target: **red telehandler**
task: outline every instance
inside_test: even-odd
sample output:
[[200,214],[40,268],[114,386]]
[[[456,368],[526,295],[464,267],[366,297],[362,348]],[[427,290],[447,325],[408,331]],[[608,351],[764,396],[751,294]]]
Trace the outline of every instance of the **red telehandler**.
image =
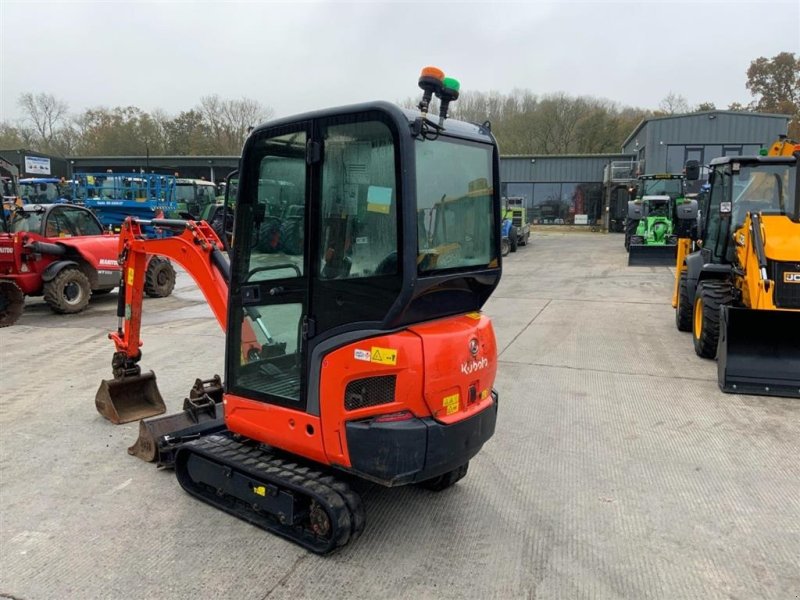
[[[157,414],[165,409],[152,374],[139,373],[143,257],[150,252],[174,259],[196,280],[226,334],[225,376],[220,405],[208,394],[175,417],[159,417],[140,425],[150,440],[139,440],[130,452],[174,467],[180,485],[193,496],[321,555],[355,540],[366,524],[361,500],[341,475],[354,476],[387,486],[418,484],[437,491],[450,486],[466,475],[469,461],[494,433],[499,396],[493,389],[497,366],[497,348],[491,321],[479,311],[501,279],[500,244],[499,153],[488,124],[478,125],[446,119],[449,103],[458,97],[458,82],[429,66],[419,80],[424,93],[418,111],[408,111],[383,101],[318,111],[261,125],[251,133],[243,149],[230,265],[215,234],[207,224],[182,221],[127,222],[121,237],[123,284],[113,364],[115,378],[102,384],[95,402],[103,415]],[[276,218],[284,199],[293,205],[292,218],[303,218],[301,253],[264,252],[259,236],[266,218]],[[162,240],[144,240],[139,227],[144,225],[172,228],[178,234]],[[441,101],[439,118],[427,116],[433,94]],[[196,418],[206,407],[211,418]]]

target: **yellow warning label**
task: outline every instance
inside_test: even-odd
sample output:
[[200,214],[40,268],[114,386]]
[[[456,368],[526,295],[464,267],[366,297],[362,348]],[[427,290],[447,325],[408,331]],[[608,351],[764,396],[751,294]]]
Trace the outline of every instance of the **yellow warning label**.
[[266,490],[265,486],[257,486],[253,488],[253,492],[258,495],[262,496],[266,496]]
[[371,347],[371,362],[394,366],[397,362],[397,350],[393,349],[378,347]]
[[458,411],[459,405],[459,394],[457,393],[452,395],[444,397],[442,404],[446,410],[446,414],[449,415],[453,414]]
[[481,399],[486,399],[489,395],[489,390],[487,389],[485,389],[481,391]]
[[132,286],[134,281],[134,269],[130,267],[127,271],[127,285]]
[[476,312],[470,312],[472,313],[467,313],[465,316],[475,320],[479,320],[481,317],[480,313]]

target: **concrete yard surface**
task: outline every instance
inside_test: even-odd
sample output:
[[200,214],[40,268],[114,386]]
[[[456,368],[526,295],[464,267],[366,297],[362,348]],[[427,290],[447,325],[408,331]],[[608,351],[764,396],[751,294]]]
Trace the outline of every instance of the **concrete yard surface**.
[[[534,232],[530,244],[505,259],[503,281],[484,309],[494,320],[499,349],[497,434],[471,462],[468,476],[453,488],[437,494],[412,487],[387,490],[368,483],[361,489],[369,523],[360,540],[328,557],[320,557],[195,500],[181,490],[173,474],[128,456],[125,449],[136,439],[137,424],[113,426],[94,411],[94,395],[102,378],[109,378],[113,346],[105,334],[116,326],[116,293],[94,299],[84,314],[54,316],[40,299],[30,299],[18,324],[0,331],[0,597],[29,600],[56,598],[231,598],[253,600],[284,598],[607,598],[800,599],[800,401],[782,398],[722,394],[717,387],[715,363],[695,356],[689,335],[676,331],[671,303],[672,268],[628,268],[621,235]],[[170,412],[177,411],[195,378],[223,372],[223,335],[192,281],[182,272],[172,298],[146,300],[142,368],[154,370]]]

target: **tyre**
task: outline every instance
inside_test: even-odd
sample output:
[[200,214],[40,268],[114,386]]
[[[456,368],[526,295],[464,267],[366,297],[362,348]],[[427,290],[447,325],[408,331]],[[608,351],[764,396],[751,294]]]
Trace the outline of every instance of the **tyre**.
[[518,242],[519,240],[518,235],[518,231],[516,227],[512,227],[509,232],[510,252],[516,252],[518,248]]
[[501,240],[501,255],[504,257],[508,255],[510,251],[510,243],[508,238],[504,237]]
[[529,234],[527,233],[523,235],[519,242],[519,245],[523,246],[527,246],[528,238]]
[[282,248],[285,253],[289,255],[301,255],[303,252],[304,237],[303,224],[303,219],[298,217],[295,217],[285,220],[281,227],[280,238]]
[[692,331],[693,303],[689,300],[687,277],[685,272],[680,274],[678,297],[678,304],[675,311],[676,326],[679,331],[688,332]]
[[62,314],[73,314],[83,311],[88,304],[91,294],[91,286],[88,278],[78,267],[68,267],[63,269],[51,280],[45,283],[43,287],[44,300],[54,312]]
[[730,305],[733,297],[730,284],[726,281],[702,281],[698,285],[694,301],[692,323],[693,341],[696,354],[701,357],[714,359],[716,356],[719,337],[720,309],[721,305]]
[[466,476],[468,469],[469,461],[453,470],[434,478],[418,483],[418,486],[431,491],[438,492],[447,489]]
[[276,217],[265,217],[259,229],[257,239],[255,242],[255,247],[258,251],[266,253],[275,253],[280,249],[281,243],[281,220]]
[[16,322],[23,312],[24,308],[24,294],[17,284],[13,281],[9,280],[0,280],[0,328],[11,326]]
[[169,260],[155,256],[150,259],[145,276],[144,290],[147,296],[155,298],[167,297],[171,294],[175,286],[176,276],[174,269]]
[[631,219],[626,219],[624,228],[625,236],[625,242],[624,240],[626,250],[629,250],[631,237],[635,234],[638,227],[639,221]]

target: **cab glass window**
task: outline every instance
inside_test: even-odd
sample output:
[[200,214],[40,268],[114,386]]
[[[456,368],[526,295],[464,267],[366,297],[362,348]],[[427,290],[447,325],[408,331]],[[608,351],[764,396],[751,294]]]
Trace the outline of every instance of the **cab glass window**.
[[252,197],[244,199],[237,208],[242,225],[237,225],[239,238],[234,241],[244,255],[241,264],[245,271],[241,275],[243,281],[252,282],[297,277],[304,275],[305,216],[306,212],[306,132],[294,132],[260,140],[256,144],[256,152],[262,152],[257,173],[250,173],[246,193]]
[[418,242],[418,267],[421,274],[440,270],[487,265],[495,258],[495,238],[497,234],[494,219],[492,172],[493,149],[490,145],[460,141],[442,136],[433,141],[416,141],[417,222]]
[[397,274],[397,196],[393,132],[379,120],[345,124],[329,125],[323,129],[323,160],[321,180],[321,214],[318,275],[322,279],[348,279]]
[[88,235],[102,235],[102,229],[95,219],[87,211],[75,208],[63,208],[63,215],[67,226],[71,232],[71,235],[85,236]]

